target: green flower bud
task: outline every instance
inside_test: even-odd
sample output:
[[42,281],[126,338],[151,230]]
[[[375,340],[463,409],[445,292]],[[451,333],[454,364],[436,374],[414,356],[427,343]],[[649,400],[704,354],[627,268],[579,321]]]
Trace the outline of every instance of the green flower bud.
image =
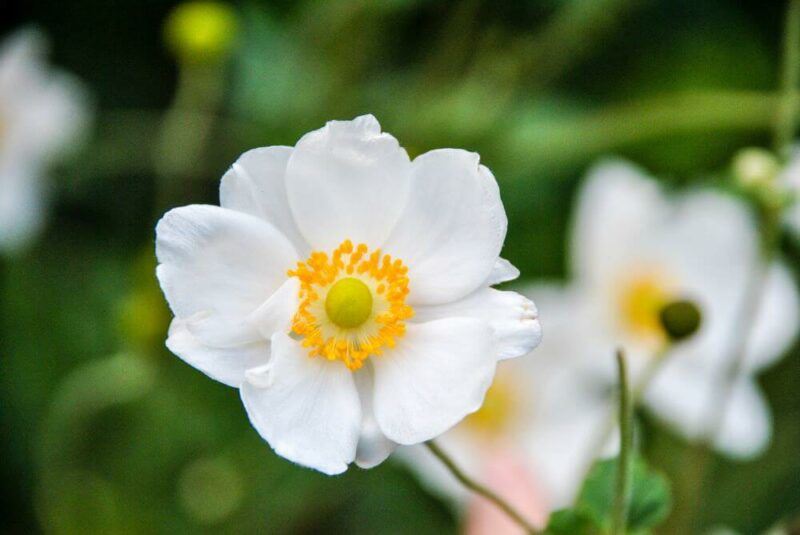
[[225,57],[232,47],[237,28],[237,21],[233,8],[222,2],[200,0],[183,3],[177,6],[169,15],[164,26],[164,38],[168,47],[180,61],[192,63],[212,63]]
[[659,318],[664,330],[673,342],[683,341],[693,335],[700,328],[702,321],[701,311],[694,302],[687,300],[678,300],[669,303],[660,309]]

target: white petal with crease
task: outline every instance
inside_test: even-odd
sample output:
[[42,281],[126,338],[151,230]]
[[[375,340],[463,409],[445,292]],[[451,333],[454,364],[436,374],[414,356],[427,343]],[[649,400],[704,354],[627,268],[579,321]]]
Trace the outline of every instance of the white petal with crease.
[[159,222],[156,229],[156,251],[159,263],[157,274],[170,307],[178,318],[203,317],[192,322],[191,328],[194,335],[209,344],[219,346],[236,345],[260,338],[256,330],[247,320],[247,316],[268,299],[286,279],[286,271],[298,260],[293,247],[283,235],[266,222],[246,214],[213,206],[193,205],[170,210]]
[[212,378],[229,386],[238,388],[244,379],[246,370],[266,363],[270,355],[270,343],[266,340],[224,348],[211,347],[204,344],[197,339],[187,327],[191,320],[183,320],[175,318],[171,323],[166,344],[169,350],[189,364]]
[[355,462],[361,468],[367,469],[376,466],[384,461],[396,448],[397,444],[388,439],[381,430],[374,417],[373,406],[374,387],[373,382],[373,371],[369,362],[354,374],[355,380],[362,406],[362,421],[360,438],[358,443]]
[[330,475],[344,472],[355,457],[361,422],[361,407],[352,374],[341,362],[309,357],[306,349],[286,335],[278,333],[272,337],[272,357],[269,366],[258,371],[269,377],[255,376],[251,373],[240,389],[241,397],[251,423],[277,453],[287,459]]
[[456,149],[442,149],[428,152],[414,159],[411,191],[407,206],[385,247],[387,252],[403,260],[409,270],[409,277],[412,282],[408,302],[413,305],[424,304],[441,304],[460,299],[476,289],[488,279],[496,263],[505,237],[507,222],[496,181],[488,169],[480,165],[478,154]]
[[380,247],[393,228],[405,204],[408,193],[410,165],[408,155],[391,135],[380,132],[380,126],[374,116],[366,115],[351,121],[330,121],[321,129],[309,133],[299,140],[287,166],[287,190],[290,207],[300,230],[305,238],[315,250],[331,251],[347,238],[356,243],[364,242],[371,247]]
[[300,234],[289,207],[285,181],[287,163],[293,151],[292,147],[272,146],[253,149],[243,153],[223,176],[220,186],[220,206],[239,211],[261,218],[270,223],[290,240],[302,257],[309,253],[309,247]]
[[421,324],[409,324],[405,335],[391,352],[373,359],[374,374],[374,409],[376,421],[387,437],[400,444],[412,444],[428,440],[442,433],[479,408],[493,377],[496,363],[492,332],[486,322],[470,318],[450,318]]
[[533,302],[516,292],[496,290],[492,288],[481,288],[465,298],[449,304],[417,307],[412,322],[424,322],[451,317],[470,317],[479,319],[489,324],[494,332],[498,360],[507,359],[524,355],[536,347],[541,340],[542,332],[537,310]]

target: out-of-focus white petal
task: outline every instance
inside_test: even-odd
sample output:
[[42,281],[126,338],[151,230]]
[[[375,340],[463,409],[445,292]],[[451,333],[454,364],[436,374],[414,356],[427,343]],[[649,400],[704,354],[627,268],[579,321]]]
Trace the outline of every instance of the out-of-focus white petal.
[[747,369],[756,370],[766,367],[785,354],[791,343],[796,337],[800,328],[800,300],[796,283],[786,266],[776,263],[771,267],[764,289],[764,295],[753,327],[752,343],[748,351],[746,363]]
[[268,366],[253,370],[246,374],[246,380],[239,391],[250,421],[259,433],[279,455],[291,461],[331,475],[343,472],[355,458],[361,423],[361,406],[352,374],[342,363],[309,356],[306,350],[296,341],[281,332],[272,337],[272,358]]
[[397,346],[384,355],[373,358],[374,378],[374,409],[376,421],[387,437],[398,443],[407,445],[426,441],[442,433],[479,408],[493,377],[496,363],[492,331],[484,321],[468,318],[450,318],[421,324],[408,324],[405,336],[397,342]]
[[498,258],[494,266],[486,283],[486,285],[491,286],[517,279],[520,275],[520,271],[512,264],[507,260],[502,258]]
[[42,170],[37,166],[7,165],[0,165],[0,252],[13,252],[22,249],[40,230],[44,221],[43,194],[40,174]]
[[764,452],[770,441],[772,430],[771,414],[766,402],[758,387],[751,378],[743,378],[734,385],[729,405],[726,411],[724,422],[719,435],[715,441],[716,448],[734,458],[752,458]]
[[299,140],[288,162],[286,181],[289,204],[300,231],[311,246],[316,250],[330,251],[349,238],[355,243],[363,242],[372,247],[380,247],[388,236],[405,206],[409,187],[410,162],[407,154],[394,137],[380,131],[380,126],[374,116],[366,115],[350,121],[330,121],[321,129],[308,133]]
[[[702,440],[713,428],[711,409],[719,401],[711,398],[720,392],[720,383],[723,379],[717,373],[712,375],[683,360],[668,360],[656,375],[645,393],[645,405],[657,416],[673,426],[688,440]],[[737,458],[747,458],[759,455],[767,445],[771,434],[769,410],[751,377],[743,377],[738,380],[733,389],[725,419],[715,445],[722,452]]]
[[452,317],[470,317],[482,320],[489,324],[494,333],[498,360],[517,357],[526,354],[538,345],[543,335],[536,306],[532,301],[515,292],[497,290],[490,288],[481,288],[461,300],[443,305],[422,306],[415,308],[415,315],[412,321],[419,323]]
[[185,320],[175,318],[171,323],[166,344],[169,350],[186,362],[210,377],[227,385],[238,388],[244,380],[246,370],[266,363],[269,358],[270,352],[269,341],[263,340],[232,347],[220,348],[205,345],[197,339],[187,327],[187,323],[191,323],[191,319]]
[[577,201],[571,236],[571,262],[574,274],[589,284],[605,284],[617,274],[620,266],[624,267],[631,253],[631,246],[639,242],[642,229],[649,229],[653,221],[662,218],[667,206],[657,183],[649,178],[643,171],[631,164],[620,160],[607,160],[595,165],[588,174]]
[[44,164],[61,151],[83,131],[88,121],[88,99],[85,91],[79,82],[71,76],[48,66],[45,60],[47,49],[46,39],[38,30],[24,29],[9,37],[0,48],[0,98],[4,102],[2,122],[3,126],[3,151],[6,157]]
[[460,299],[475,290],[489,278],[496,263],[506,234],[507,220],[496,181],[490,171],[480,164],[478,154],[456,149],[441,149],[425,153],[414,160],[412,184],[408,204],[385,247],[387,252],[402,259],[409,270],[410,286],[409,303],[413,305],[447,303]]
[[250,322],[256,327],[265,339],[271,339],[272,335],[278,332],[289,333],[292,319],[299,306],[300,281],[295,277],[291,277],[263,304],[256,309],[249,317]]
[[358,466],[365,469],[371,468],[383,462],[396,448],[397,444],[386,437],[379,427],[375,419],[372,405],[374,392],[372,367],[369,360],[364,367],[354,373],[354,377],[362,408],[362,416],[361,431],[357,448],[355,461]]
[[236,345],[261,338],[254,326],[246,318],[270,297],[286,279],[286,272],[297,260],[296,253],[288,240],[268,223],[247,214],[212,206],[192,205],[171,210],[159,222],[156,229],[156,252],[160,264],[157,269],[157,275],[168,302],[176,316],[183,319],[193,317],[190,327],[194,335],[207,344],[217,346]]
[[273,146],[253,149],[243,153],[223,176],[220,186],[220,203],[222,207],[244,212],[261,218],[270,223],[291,241],[300,255],[305,256],[309,251],[309,247],[300,234],[289,207],[286,189],[286,167],[293,148],[284,146]]

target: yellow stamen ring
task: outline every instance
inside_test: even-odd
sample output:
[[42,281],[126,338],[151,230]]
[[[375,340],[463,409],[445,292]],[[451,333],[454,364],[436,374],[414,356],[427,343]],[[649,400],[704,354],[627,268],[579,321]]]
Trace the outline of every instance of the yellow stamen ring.
[[382,354],[384,347],[392,347],[405,332],[405,320],[413,316],[413,309],[404,302],[409,292],[408,285],[407,268],[402,261],[383,254],[378,250],[371,252],[365,244],[354,246],[350,240],[346,240],[330,254],[316,251],[287,274],[300,280],[300,304],[292,322],[292,332],[302,340],[302,346],[309,348],[309,356],[322,356],[330,360],[341,360],[350,370],[358,370],[369,356]]

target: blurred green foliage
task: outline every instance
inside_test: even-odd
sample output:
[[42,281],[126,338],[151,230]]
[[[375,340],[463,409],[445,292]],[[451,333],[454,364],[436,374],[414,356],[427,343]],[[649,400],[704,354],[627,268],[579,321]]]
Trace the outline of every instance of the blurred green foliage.
[[[54,63],[81,76],[95,97],[96,120],[90,142],[54,173],[53,210],[47,230],[35,246],[19,257],[0,259],[0,406],[3,531],[72,533],[229,532],[310,533],[447,533],[456,530],[456,520],[445,503],[427,494],[404,468],[391,462],[371,471],[354,470],[330,479],[277,458],[250,428],[235,391],[209,380],[168,353],[163,346],[168,316],[152,275],[153,227],[164,208],[195,202],[217,203],[218,179],[239,153],[254,146],[294,143],[300,135],[330,120],[371,112],[415,155],[435,147],[456,146],[478,151],[499,180],[510,223],[504,255],[521,269],[525,280],[562,277],[567,273],[566,240],[572,195],[584,169],[606,152],[630,157],[676,185],[716,179],[743,145],[767,145],[774,112],[783,3],[752,0],[550,0],[509,2],[420,0],[251,1],[236,3],[241,34],[229,62],[212,71],[179,70],[162,42],[162,24],[174,2],[121,0],[28,0],[11,6],[0,23],[3,35],[22,25],[37,23],[52,37]],[[775,437],[765,457],[743,464],[718,459],[700,513],[702,526],[723,525],[752,534],[800,513],[800,346],[761,378],[775,413]],[[682,515],[684,443],[644,418],[644,454],[675,482],[675,523]],[[192,150],[197,165],[180,178],[161,165],[166,153]],[[178,124],[197,124],[203,140],[163,138],[166,109]],[[797,272],[800,246],[784,244]]]

